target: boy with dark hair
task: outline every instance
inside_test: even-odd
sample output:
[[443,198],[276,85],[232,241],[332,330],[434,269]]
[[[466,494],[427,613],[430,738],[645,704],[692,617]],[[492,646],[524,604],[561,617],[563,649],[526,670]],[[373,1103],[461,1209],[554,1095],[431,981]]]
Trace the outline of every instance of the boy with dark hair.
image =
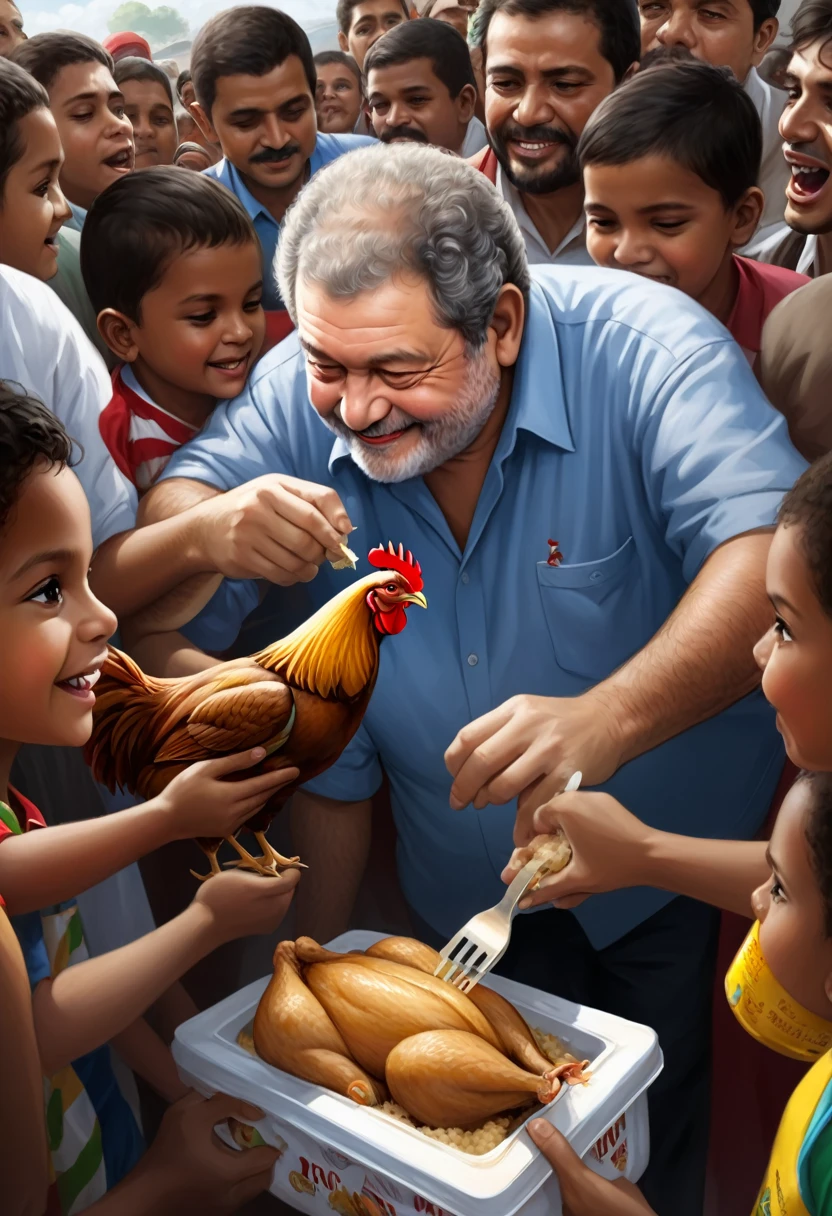
[[766,250],[766,258],[814,277],[829,273],[832,268],[832,129],[829,119],[829,100],[832,82],[832,0],[803,0],[792,22],[792,57],[786,77],[787,100],[780,122],[787,172],[785,220],[788,226],[786,237]]
[[114,397],[100,417],[100,431],[117,466],[143,493],[156,479],[175,450],[200,430],[219,400],[238,396],[261,349],[265,332],[259,245],[250,219],[235,197],[205,175],[191,176],[171,166],[152,168],[114,184],[93,203],[81,240],[81,267],[103,339],[122,362],[113,379]]
[[495,185],[513,211],[523,236],[529,263],[592,264],[586,246],[581,177],[575,150],[582,132],[593,111],[639,62],[640,44],[636,0],[483,0],[471,23],[469,42],[482,56],[486,83],[485,114],[490,147],[470,159]]
[[64,226],[72,214],[58,182],[64,159],[61,143],[45,88],[15,63],[5,60],[0,61],[0,261],[47,283],[64,302],[103,355],[109,352],[98,335],[95,319],[80,273],[80,235]]
[[69,226],[80,230],[92,201],[108,185],[133,170],[134,150],[132,129],[124,108],[124,99],[113,78],[114,60],[100,44],[82,35],[62,31],[36,35],[17,48],[11,57],[46,89],[65,157],[59,181],[72,210]]
[[191,49],[191,69],[196,98],[192,110],[205,136],[220,143],[225,158],[205,172],[234,192],[253,222],[263,253],[263,304],[268,313],[270,345],[284,336],[293,328],[279,296],[273,269],[283,215],[306,181],[321,167],[368,140],[360,136],[318,134],[315,111],[316,71],[307,34],[289,15],[265,6],[242,6],[217,14],[202,27]]
[[364,101],[364,89],[361,71],[352,56],[341,51],[330,51],[320,52],[313,57],[316,70],[316,108],[318,131],[333,134],[345,134],[359,131]]
[[[46,1085],[56,1207],[66,1215],[87,1208],[127,1176],[143,1151],[141,1136],[113,1075],[107,1044],[135,1049],[140,1015],[183,972],[226,940],[273,929],[286,911],[295,880],[228,882],[222,873],[201,888],[186,912],[148,936],[108,955],[88,959],[74,896],[167,840],[182,838],[187,819],[202,832],[239,825],[275,791],[276,783],[261,776],[230,783],[223,779],[262,760],[263,749],[183,771],[168,788],[168,795],[115,815],[47,829],[38,809],[9,785],[9,772],[21,742],[78,747],[89,739],[98,674],[116,618],[92,594],[86,581],[92,553],[88,510],[80,484],[71,469],[72,442],[49,409],[5,385],[0,386],[0,677],[8,688],[17,677],[23,682],[0,713],[0,889],[22,949],[32,991],[32,1006],[37,1048]],[[130,1058],[151,1083],[184,1091],[171,1059],[163,1066],[145,1026],[144,1047]],[[175,1190],[175,1165],[171,1160],[166,1184]]]
[[124,97],[126,114],[132,126],[135,149],[135,169],[144,169],[154,165],[168,165],[173,163],[173,155],[179,142],[174,107],[173,90],[169,76],[154,63],[139,57],[126,57],[115,63],[114,78]]
[[602,103],[586,127],[578,148],[586,196],[587,246],[596,264],[613,269],[624,269],[678,288],[695,299],[727,326],[753,366],[760,352],[763,323],[780,299],[808,281],[803,275],[736,256],[755,230],[765,201],[758,182],[762,145],[760,123],[751,100],[730,71],[692,60],[644,69]]
[[477,89],[467,43],[451,25],[438,21],[419,19],[398,25],[370,48],[365,60],[368,102],[375,134],[384,143],[411,140],[446,148],[466,158],[480,151],[487,143],[485,128],[475,115]]
[[700,0],[639,0],[643,54],[659,46],[683,46],[695,57],[718,67],[730,68],[753,102],[761,121],[763,144],[760,184],[765,196],[765,205],[759,228],[743,252],[751,257],[766,256],[763,252],[771,242],[781,240],[785,234],[783,194],[788,178],[788,168],[784,166],[778,124],[785,100],[782,91],[763,80],[757,69],[776,38],[779,29],[777,18],[781,0],[722,0],[712,5],[703,4]]
[[341,50],[350,53],[362,72],[367,51],[382,35],[399,24],[410,19],[410,12],[405,0],[337,0],[336,17],[339,29],[338,40]]

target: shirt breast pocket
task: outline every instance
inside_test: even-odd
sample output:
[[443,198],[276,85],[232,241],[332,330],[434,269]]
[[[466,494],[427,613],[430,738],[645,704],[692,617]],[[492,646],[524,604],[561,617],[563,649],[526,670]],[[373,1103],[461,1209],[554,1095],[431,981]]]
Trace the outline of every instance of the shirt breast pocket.
[[607,677],[645,643],[641,623],[644,616],[637,570],[635,541],[631,535],[614,553],[590,562],[549,566],[546,562],[536,563],[542,605],[558,666],[563,670],[596,682]]

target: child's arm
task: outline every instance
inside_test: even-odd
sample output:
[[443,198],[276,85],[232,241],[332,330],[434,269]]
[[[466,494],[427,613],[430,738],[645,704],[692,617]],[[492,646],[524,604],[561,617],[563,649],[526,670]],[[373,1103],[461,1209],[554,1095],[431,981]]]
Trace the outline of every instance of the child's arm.
[[213,1129],[231,1116],[245,1123],[262,1119],[262,1111],[220,1093],[206,1100],[193,1092],[167,1111],[155,1140],[135,1169],[121,1183],[86,1211],[91,1216],[179,1216],[183,1213],[197,1213],[201,1216],[233,1216],[249,1201],[269,1187],[274,1165],[279,1156],[277,1150],[264,1146],[237,1152],[220,1142]]
[[144,1018],[138,1018],[119,1034],[114,1035],[110,1041],[111,1045],[128,1067],[145,1081],[161,1097],[171,1105],[189,1093],[189,1089],[181,1080],[169,1048]]
[[290,871],[277,879],[230,870],[202,884],[190,906],[179,916],[144,937],[117,950],[66,968],[53,980],[44,980],[36,987],[33,998],[35,1028],[43,1071],[48,1076],[123,1032],[181,975],[221,944],[245,936],[272,932],[284,917],[298,879],[298,871]]
[[10,916],[33,911],[70,899],[170,841],[198,836],[225,837],[237,831],[279,788],[297,777],[298,769],[277,770],[239,781],[227,781],[222,778],[261,762],[266,752],[258,748],[240,755],[199,762],[178,775],[158,797],[142,805],[89,820],[10,835],[0,842],[0,884]]
[[[589,895],[635,886],[648,886],[684,895],[751,918],[750,898],[754,890],[771,876],[766,857],[766,843],[699,839],[662,832],[645,825],[608,794],[579,792],[559,796],[536,811],[533,828],[541,834],[550,834],[562,827],[573,850],[571,862],[560,872],[543,880],[538,890],[521,907],[556,902],[558,907],[574,907]],[[531,856],[530,848],[516,850],[502,876],[508,883]]]
[[34,1028],[30,988],[24,961],[16,936],[4,912],[0,908],[0,1095],[0,1171],[3,1212],[8,1216],[41,1216],[45,1208],[48,1183],[47,1141],[44,1112],[43,1081]]

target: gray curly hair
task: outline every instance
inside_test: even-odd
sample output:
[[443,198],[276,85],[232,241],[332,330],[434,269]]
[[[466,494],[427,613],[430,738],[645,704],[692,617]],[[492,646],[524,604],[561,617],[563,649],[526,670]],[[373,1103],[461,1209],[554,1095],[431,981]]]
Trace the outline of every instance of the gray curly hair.
[[276,262],[277,278],[282,298],[295,325],[297,281],[320,284],[332,297],[349,298],[382,285],[400,272],[410,270],[428,281],[440,325],[460,331],[470,351],[482,348],[502,285],[512,282],[528,297],[530,281],[523,240],[512,212],[483,174],[461,159],[431,147],[405,144],[363,148],[342,156],[315,175],[286,215]]

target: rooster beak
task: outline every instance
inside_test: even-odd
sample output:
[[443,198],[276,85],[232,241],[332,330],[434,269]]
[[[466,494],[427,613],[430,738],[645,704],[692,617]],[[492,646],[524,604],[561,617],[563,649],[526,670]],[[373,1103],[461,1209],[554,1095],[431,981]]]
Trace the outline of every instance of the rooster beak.
[[405,596],[403,602],[415,604],[427,610],[428,604],[426,597],[420,591],[419,593],[415,593]]

